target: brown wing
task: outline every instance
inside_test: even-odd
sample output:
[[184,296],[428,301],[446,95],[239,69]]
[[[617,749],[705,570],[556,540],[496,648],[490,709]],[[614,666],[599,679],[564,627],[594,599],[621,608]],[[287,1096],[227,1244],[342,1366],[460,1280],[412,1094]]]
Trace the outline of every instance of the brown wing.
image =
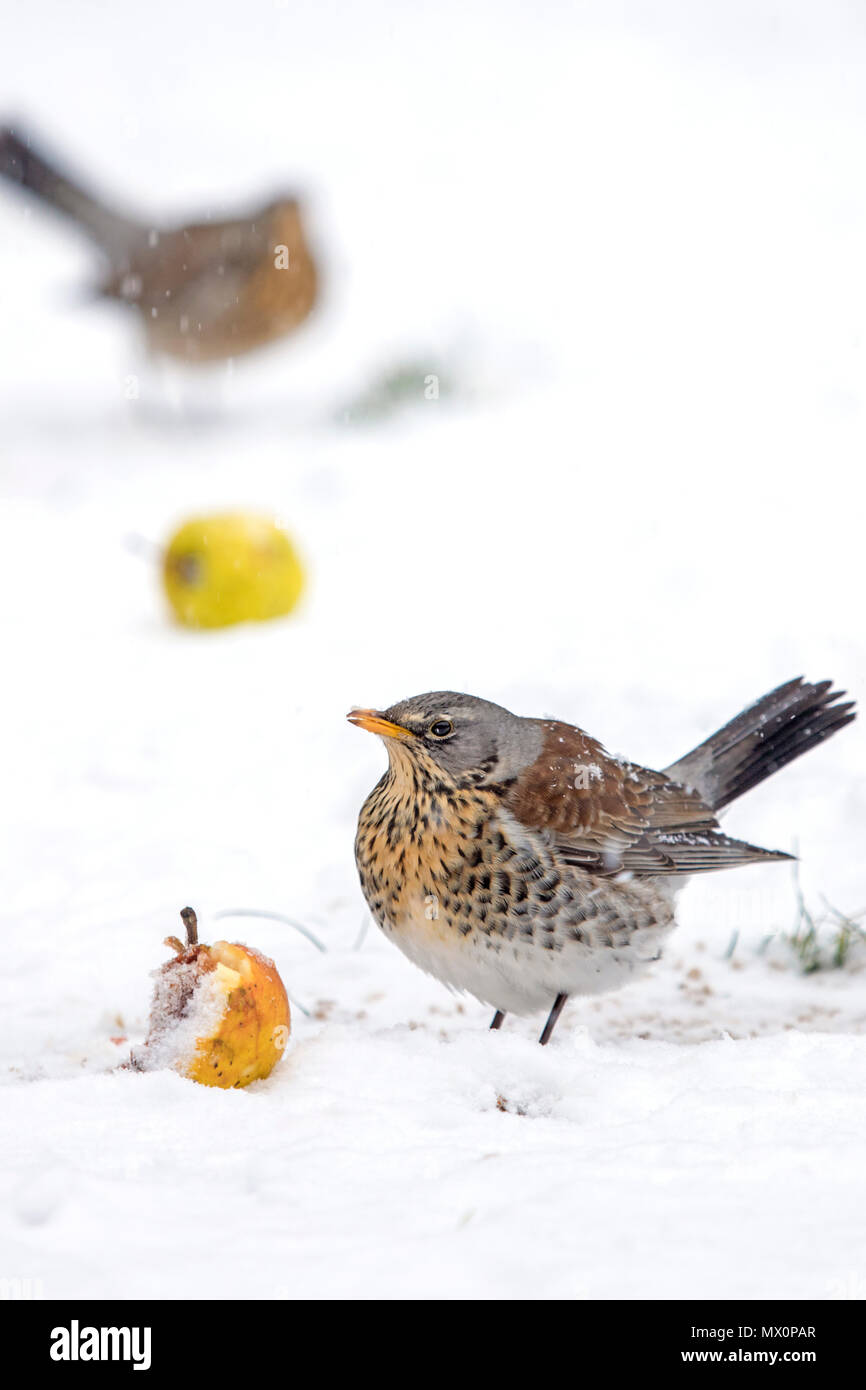
[[[102,293],[148,307],[166,308],[168,303],[189,292],[203,277],[212,297],[215,293],[222,300],[235,294],[238,287],[261,260],[267,249],[267,240],[262,227],[248,220],[236,220],[231,222],[191,225],[187,227],[162,231],[140,244],[132,253],[123,269],[109,278],[102,286]],[[225,290],[213,280],[219,273],[219,281],[225,279],[229,288]]]
[[610,875],[625,872],[652,874],[686,874],[747,863],[759,859],[786,857],[723,836],[713,812],[696,791],[652,770],[611,757],[598,741],[578,729],[556,721],[543,721],[545,739],[541,755],[511,787],[506,795],[506,806],[521,823],[550,833],[564,862],[596,874]]

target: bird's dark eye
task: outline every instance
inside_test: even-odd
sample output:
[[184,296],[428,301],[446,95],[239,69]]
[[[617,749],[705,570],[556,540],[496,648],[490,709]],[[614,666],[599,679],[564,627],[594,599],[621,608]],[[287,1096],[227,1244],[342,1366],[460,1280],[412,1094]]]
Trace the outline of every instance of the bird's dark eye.
[[448,720],[436,720],[431,724],[429,732],[435,737],[440,739],[448,737],[453,731],[453,724]]

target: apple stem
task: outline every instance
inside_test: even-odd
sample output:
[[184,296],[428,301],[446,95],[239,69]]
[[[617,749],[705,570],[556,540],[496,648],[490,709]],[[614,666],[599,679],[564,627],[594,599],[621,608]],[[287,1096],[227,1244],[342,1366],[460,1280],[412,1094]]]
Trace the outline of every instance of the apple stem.
[[126,535],[123,542],[126,549],[131,553],[139,557],[151,560],[155,558],[161,559],[164,553],[163,547],[141,534],[133,532]]
[[187,906],[181,910],[180,914],[186,929],[188,947],[192,947],[198,945],[197,920],[196,913],[191,907]]

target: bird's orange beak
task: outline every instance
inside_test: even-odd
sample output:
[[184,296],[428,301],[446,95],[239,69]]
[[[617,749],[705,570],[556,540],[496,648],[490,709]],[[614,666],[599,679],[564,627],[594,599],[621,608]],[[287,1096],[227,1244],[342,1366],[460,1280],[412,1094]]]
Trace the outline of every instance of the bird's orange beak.
[[389,720],[379,711],[368,709],[354,709],[347,715],[347,719],[356,726],[385,738],[403,741],[416,737],[411,731]]

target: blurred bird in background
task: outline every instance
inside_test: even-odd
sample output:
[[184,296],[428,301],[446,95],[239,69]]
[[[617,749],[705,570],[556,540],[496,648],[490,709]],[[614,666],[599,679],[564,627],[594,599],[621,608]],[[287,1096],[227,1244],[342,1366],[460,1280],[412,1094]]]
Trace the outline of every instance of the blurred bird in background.
[[20,128],[0,127],[0,174],[53,207],[82,229],[103,254],[108,268],[96,288],[99,295],[124,302],[137,311],[150,352],[192,363],[212,362],[232,358],[268,344],[294,331],[309,316],[317,297],[317,268],[305,235],[301,207],[296,197],[280,197],[232,220],[195,222],[169,227],[118,212],[45,157]]

